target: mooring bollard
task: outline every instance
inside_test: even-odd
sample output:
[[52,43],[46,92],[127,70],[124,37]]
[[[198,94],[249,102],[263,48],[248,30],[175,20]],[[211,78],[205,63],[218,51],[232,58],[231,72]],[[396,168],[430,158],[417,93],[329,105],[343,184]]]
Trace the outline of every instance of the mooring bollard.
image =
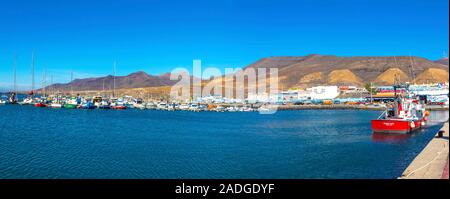
[[438,137],[437,135],[438,138],[442,138],[443,136],[444,131],[442,130],[441,129],[438,133]]

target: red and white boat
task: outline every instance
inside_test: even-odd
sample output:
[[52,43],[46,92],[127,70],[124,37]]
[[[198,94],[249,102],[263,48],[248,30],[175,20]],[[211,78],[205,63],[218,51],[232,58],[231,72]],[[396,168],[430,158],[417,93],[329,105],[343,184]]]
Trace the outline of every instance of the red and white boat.
[[42,102],[37,102],[39,103],[35,103],[35,107],[39,107],[42,108],[47,107],[47,104],[46,104]]
[[[387,106],[387,110],[382,113],[377,119],[371,121],[372,128],[373,132],[378,133],[392,133],[403,134],[410,133],[420,128],[425,125],[426,120],[429,113],[425,111],[425,102],[417,96],[413,96],[409,93],[403,93],[397,94],[393,104]],[[403,88],[398,86],[393,86],[396,88]],[[407,84],[405,88],[409,88]]]
[[122,110],[127,109],[127,107],[125,103],[122,99],[120,99],[116,101],[113,101],[112,105],[111,103],[111,108],[114,109]]
[[112,106],[112,110],[113,109],[123,110],[127,108],[125,105],[115,105],[117,106]]

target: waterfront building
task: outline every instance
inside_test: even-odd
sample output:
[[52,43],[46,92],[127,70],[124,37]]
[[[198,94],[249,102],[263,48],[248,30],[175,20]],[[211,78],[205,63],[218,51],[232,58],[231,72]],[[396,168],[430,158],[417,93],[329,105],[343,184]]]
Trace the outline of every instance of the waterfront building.
[[283,96],[279,93],[275,93],[270,95],[266,92],[262,92],[264,93],[253,94],[249,94],[246,100],[249,103],[274,103],[282,101],[282,98],[279,96]]
[[332,99],[336,98],[340,94],[338,86],[318,86],[306,89],[310,91],[311,99],[316,100]]
[[300,90],[297,92],[298,96],[297,97],[299,101],[310,100],[311,100],[311,90]]
[[278,101],[289,102],[297,101],[299,98],[299,90],[289,90],[287,91],[283,91],[279,93],[278,94]]

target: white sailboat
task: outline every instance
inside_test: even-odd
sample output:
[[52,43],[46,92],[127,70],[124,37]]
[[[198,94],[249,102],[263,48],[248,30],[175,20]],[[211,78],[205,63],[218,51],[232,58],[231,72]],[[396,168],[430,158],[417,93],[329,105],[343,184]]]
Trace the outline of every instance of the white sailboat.
[[8,95],[8,98],[6,102],[4,103],[13,104],[17,104],[17,92],[16,75],[16,57],[14,57],[13,64],[13,87],[10,91]]
[[50,89],[53,97],[52,102],[50,105],[50,107],[55,108],[62,108],[62,104],[59,99],[58,95],[56,95],[55,90],[53,84],[53,75],[51,75],[51,84],[50,82],[51,87]]
[[18,103],[21,105],[29,105],[34,104],[33,95],[34,97],[34,49],[32,52],[32,61],[31,68],[32,66],[31,77],[32,82],[31,89],[31,90],[26,98],[21,102]]

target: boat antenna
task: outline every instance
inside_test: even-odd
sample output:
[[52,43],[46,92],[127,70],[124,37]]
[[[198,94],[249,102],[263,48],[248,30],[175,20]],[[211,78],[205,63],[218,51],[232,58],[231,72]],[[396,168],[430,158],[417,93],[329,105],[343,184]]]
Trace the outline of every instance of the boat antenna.
[[415,84],[415,77],[413,65],[414,65],[414,58],[412,58],[411,54],[410,56],[410,74],[412,78],[413,82],[411,83]]

